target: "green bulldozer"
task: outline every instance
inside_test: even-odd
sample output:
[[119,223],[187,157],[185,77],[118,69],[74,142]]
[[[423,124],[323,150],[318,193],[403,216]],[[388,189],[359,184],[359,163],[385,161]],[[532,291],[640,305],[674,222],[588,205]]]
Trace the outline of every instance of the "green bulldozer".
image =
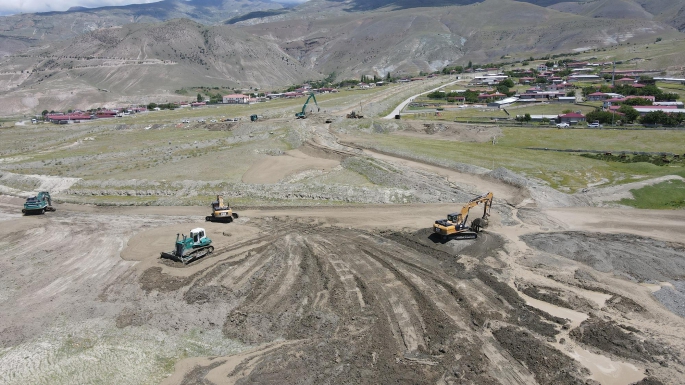
[[214,247],[211,246],[212,240],[206,236],[205,228],[196,228],[190,231],[190,236],[177,234],[177,236],[174,250],[170,252],[162,252],[160,257],[177,261],[186,264],[210,254],[214,251]]
[[38,214],[43,214],[47,211],[57,211],[52,205],[51,198],[49,192],[40,192],[35,196],[29,197],[24,204],[24,207],[21,212],[25,215]]

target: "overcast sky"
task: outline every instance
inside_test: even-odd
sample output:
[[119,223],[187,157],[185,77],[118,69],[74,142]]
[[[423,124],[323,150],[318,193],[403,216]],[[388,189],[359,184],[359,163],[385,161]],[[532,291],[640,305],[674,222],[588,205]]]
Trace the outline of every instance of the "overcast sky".
[[[0,15],[10,15],[20,13],[49,12],[50,11],[65,11],[71,7],[76,6],[81,6],[91,8],[106,6],[125,5],[129,4],[152,3],[160,0],[0,0]],[[277,2],[290,3],[307,1],[305,0],[273,0]]]

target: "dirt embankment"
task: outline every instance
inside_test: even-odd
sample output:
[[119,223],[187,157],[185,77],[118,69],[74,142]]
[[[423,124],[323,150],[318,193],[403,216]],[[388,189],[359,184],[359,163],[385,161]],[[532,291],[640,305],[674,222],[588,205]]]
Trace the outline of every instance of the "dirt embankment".
[[[498,272],[479,262],[496,257],[503,244],[497,237],[483,237],[454,254],[451,246],[433,242],[423,233],[386,232],[379,234],[335,228],[323,228],[303,223],[273,218],[259,222],[258,227],[273,235],[266,244],[230,258],[214,257],[210,265],[186,278],[170,275],[155,267],[144,272],[140,282],[147,292],[168,295],[180,292],[188,304],[211,308],[220,303],[235,304],[221,326],[224,336],[250,344],[269,344],[284,338],[290,342],[237,365],[227,378],[227,383],[341,383],[368,384],[405,382],[430,383],[441,380],[482,384],[497,383],[501,375],[511,379],[510,383],[530,383],[534,377],[541,383],[580,383],[584,372],[563,354],[545,346],[543,341],[557,333],[566,321],[527,306],[512,288],[498,279]],[[525,333],[531,341],[526,357],[542,362],[544,357],[556,357],[558,364],[526,368],[516,360],[517,344],[509,344],[509,336]],[[198,369],[209,379],[223,368],[206,363],[198,366],[179,365],[186,379],[197,378]],[[460,255],[472,262],[468,268],[460,262]]]

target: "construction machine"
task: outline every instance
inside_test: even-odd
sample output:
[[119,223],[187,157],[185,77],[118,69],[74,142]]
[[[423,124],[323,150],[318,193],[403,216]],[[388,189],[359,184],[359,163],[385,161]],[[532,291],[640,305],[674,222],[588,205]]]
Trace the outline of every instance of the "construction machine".
[[211,203],[212,210],[212,214],[206,217],[206,221],[214,222],[218,222],[229,223],[240,216],[238,214],[233,212],[228,203],[229,202],[224,202],[222,195],[217,195],[217,200]]
[[352,113],[347,114],[347,116],[346,117],[350,119],[362,119],[363,117],[363,115],[360,115],[358,114],[354,111],[350,112]]
[[196,228],[191,230],[189,237],[183,234],[177,236],[174,250],[168,253],[164,252],[161,253],[160,257],[173,260],[187,264],[195,260],[210,254],[214,251],[214,247],[211,244],[211,239],[206,236],[205,228]]
[[[492,191],[473,199],[463,206],[460,212],[448,214],[447,219],[443,219],[435,221],[433,228],[434,233],[439,234],[443,240],[450,238],[459,239],[476,239],[479,232],[488,225],[488,218],[490,214],[493,198]],[[484,206],[484,211],[482,217],[474,219],[469,226],[467,225],[468,217],[470,209],[477,206],[482,203]]]
[[56,211],[56,209],[52,206],[51,199],[49,192],[39,192],[36,196],[27,198],[22,211],[25,215],[36,214],[43,214],[47,211]]
[[301,112],[296,113],[295,115],[297,119],[305,119],[307,116],[306,112],[306,108],[311,99],[312,100],[313,100],[316,105],[317,109],[317,112],[320,111],[320,107],[319,107],[315,97],[315,93],[310,93],[309,97],[308,97],[303,106]]

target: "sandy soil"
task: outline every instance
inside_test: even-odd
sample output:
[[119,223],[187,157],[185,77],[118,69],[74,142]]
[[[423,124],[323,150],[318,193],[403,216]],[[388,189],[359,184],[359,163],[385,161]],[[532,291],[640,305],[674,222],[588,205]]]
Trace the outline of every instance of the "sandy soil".
[[246,183],[266,184],[279,182],[287,177],[304,171],[313,170],[329,171],[337,166],[339,166],[340,162],[329,159],[314,157],[306,154],[299,150],[287,151],[283,156],[274,157],[270,156],[256,163],[242,175],[242,181]]
[[[344,147],[319,126],[316,135],[303,150],[266,158],[243,175],[255,183],[271,183],[314,168],[353,166],[381,183],[406,184],[410,190],[447,195],[443,203],[354,205],[330,207],[238,209],[241,218],[229,224],[205,223],[208,207],[108,207],[57,203],[57,211],[40,216],[20,216],[22,199],[0,195],[0,304],[0,384],[143,383],[188,384],[378,384],[401,383],[469,384],[677,384],[685,382],[685,320],[682,313],[685,308],[685,211],[653,211],[624,208],[553,207],[525,189],[486,175],[476,175],[380,153]],[[474,241],[443,241],[431,233],[433,221],[459,209],[465,197],[492,190],[496,198],[489,228]],[[216,252],[188,265],[160,259],[158,253],[172,249],[175,236],[198,226],[206,229]]]

